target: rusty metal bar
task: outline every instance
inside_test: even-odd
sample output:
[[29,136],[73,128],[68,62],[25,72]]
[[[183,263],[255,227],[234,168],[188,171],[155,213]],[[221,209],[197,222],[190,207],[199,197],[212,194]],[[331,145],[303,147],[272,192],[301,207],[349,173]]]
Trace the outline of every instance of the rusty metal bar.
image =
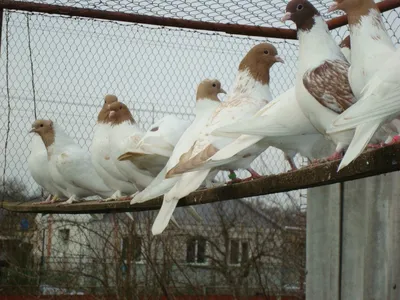
[[4,0],[0,2],[0,8],[25,11],[71,16],[92,18],[117,21],[146,24],[170,27],[187,28],[192,29],[213,31],[224,32],[230,34],[276,38],[293,39],[297,38],[295,30],[289,29],[268,27],[252,26],[248,25],[228,24],[198,21],[173,18],[167,18],[155,16],[148,16],[136,14],[116,12],[92,9],[88,9],[64,6],[16,1]]
[[[127,13],[115,12],[92,9],[86,9],[74,7],[16,1],[4,0],[0,4],[0,10],[7,9],[62,15],[71,16],[93,18],[109,20],[136,23],[172,27],[223,32],[230,34],[275,38],[292,39],[297,39],[296,31],[291,29],[277,28],[256,26],[232,24],[227,24],[189,20],[173,18],[168,18]],[[384,12],[396,8],[400,6],[400,0],[386,0],[377,4],[381,12]],[[330,30],[338,28],[347,24],[347,18],[345,15],[327,21]]]
[[[293,172],[284,173],[276,175],[264,176],[258,179],[252,181],[208,189],[195,191],[179,201],[178,206],[196,205],[243,198],[290,191],[325,185],[368,177],[400,170],[400,143],[371,151],[364,152],[353,162],[348,166],[339,172],[336,171],[340,161],[334,161],[319,165],[299,169]],[[55,213],[72,214],[95,213],[123,212],[132,211],[155,210],[159,209],[162,203],[163,198],[159,197],[146,202],[132,205],[127,201],[104,202],[88,201],[67,205],[47,204],[35,205],[30,202],[2,202],[2,208],[11,211],[27,213]]]
[[2,31],[3,27],[2,25],[3,23],[4,9],[0,7],[0,54],[1,54],[2,38]]
[[[379,8],[382,13],[399,7],[400,5],[400,0],[387,0],[377,3],[378,8]],[[338,28],[342,26],[347,25],[348,21],[346,15],[344,15],[339,17],[331,19],[332,20],[327,21],[329,29],[332,30]]]

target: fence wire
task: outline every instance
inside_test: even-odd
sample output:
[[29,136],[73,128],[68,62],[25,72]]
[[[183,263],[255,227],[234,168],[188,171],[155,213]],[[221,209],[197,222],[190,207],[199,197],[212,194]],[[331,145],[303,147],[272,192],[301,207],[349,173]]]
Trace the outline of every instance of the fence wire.
[[[13,214],[0,210],[0,295],[93,295],[97,298],[130,299],[145,296],[175,297],[192,295],[275,296],[289,296],[301,299],[305,292],[305,238],[306,194],[304,190],[247,199],[195,206],[202,220],[193,219],[186,208],[178,208],[174,214],[177,223],[172,222],[161,236],[152,237],[151,226],[157,212],[140,212],[129,214],[65,215]],[[145,129],[165,115],[174,114],[183,119],[193,119],[196,85],[205,78],[218,78],[226,90],[231,86],[240,60],[251,47],[266,39],[234,36],[226,34],[134,24],[6,10],[3,25],[0,64],[1,106],[2,110],[0,134],[2,142],[1,164],[3,185],[2,199],[28,201],[44,197],[41,190],[30,176],[27,166],[31,137],[28,132],[35,118],[52,119],[61,125],[82,147],[89,148],[97,115],[105,94],[113,93],[131,109],[138,124]],[[107,1],[67,1],[37,1],[35,2],[205,21],[285,27],[279,20],[287,3],[274,0],[267,4],[258,0],[238,4],[226,1],[157,1],[153,2]],[[275,97],[293,86],[297,56],[297,41],[268,40],[275,44],[286,64],[272,69],[271,91]],[[270,148],[251,164],[255,170],[264,175],[284,172],[289,168],[280,149]],[[386,25],[395,43],[399,44],[399,9],[384,13]],[[338,43],[348,34],[346,26],[332,32]],[[317,9],[325,12],[329,1],[315,2]],[[227,181],[226,174],[220,173],[217,180]],[[297,164],[306,163],[303,158],[297,156]]]

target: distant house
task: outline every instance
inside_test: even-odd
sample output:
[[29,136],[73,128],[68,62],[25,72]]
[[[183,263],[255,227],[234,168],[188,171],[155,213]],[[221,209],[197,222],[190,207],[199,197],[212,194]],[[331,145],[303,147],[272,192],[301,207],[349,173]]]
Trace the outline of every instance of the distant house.
[[2,209],[0,209],[0,289],[2,293],[12,294],[16,292],[15,286],[31,286],[34,278],[27,273],[26,269],[34,270],[33,249],[32,238],[36,230],[36,225],[31,215],[23,214],[16,215],[18,214],[9,213]]
[[208,294],[229,294],[254,295],[267,292],[273,294],[279,294],[285,284],[282,263],[283,228],[260,207],[252,202],[241,200],[235,200],[195,206],[198,215],[195,219],[187,208],[177,208],[174,214],[176,223],[171,222],[165,232],[159,236],[152,236],[151,227],[157,212],[151,211],[132,213],[133,220],[126,214],[82,215],[38,215],[36,221],[39,229],[35,239],[35,255],[39,262],[44,257],[42,282],[56,287],[69,289],[79,287],[91,293],[150,293],[158,294],[166,292],[203,295]]

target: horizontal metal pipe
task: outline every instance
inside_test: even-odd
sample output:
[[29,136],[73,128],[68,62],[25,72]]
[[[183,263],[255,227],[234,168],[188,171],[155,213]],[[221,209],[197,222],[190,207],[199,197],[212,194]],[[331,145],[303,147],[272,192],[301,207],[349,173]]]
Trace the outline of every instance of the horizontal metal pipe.
[[[382,13],[399,7],[400,5],[400,0],[387,0],[377,3],[378,8],[379,8]],[[328,21],[327,20],[328,26],[330,30],[338,28],[342,26],[347,25],[348,21],[346,15],[345,15],[332,19]]]
[[229,24],[197,21],[174,18],[168,18],[156,16],[150,16],[128,13],[116,12],[101,10],[72,7],[28,2],[4,0],[0,3],[0,8],[34,12],[71,16],[92,18],[117,21],[155,25],[161,26],[213,31],[224,32],[230,34],[275,38],[296,39],[296,31],[291,29],[255,26],[234,24]]

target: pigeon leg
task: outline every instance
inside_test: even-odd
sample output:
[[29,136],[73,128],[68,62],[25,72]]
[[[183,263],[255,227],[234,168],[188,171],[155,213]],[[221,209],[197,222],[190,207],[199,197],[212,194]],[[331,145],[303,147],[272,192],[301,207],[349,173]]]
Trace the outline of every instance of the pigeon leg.
[[116,201],[119,200],[122,196],[122,195],[121,191],[117,190],[111,197],[105,199],[101,199],[97,201],[100,202]]
[[228,176],[231,180],[225,183],[227,184],[231,184],[241,182],[241,179],[237,178],[237,176],[235,172],[233,171],[235,170],[229,170],[229,172],[230,172]]
[[291,168],[291,170],[289,170],[289,172],[294,171],[298,169],[294,162],[293,158],[292,158],[286,154],[285,153],[285,158],[288,162]]
[[388,143],[385,145],[391,145],[395,144],[400,143],[400,135],[395,135],[397,136],[394,136],[392,140]]
[[243,182],[249,181],[255,179],[262,177],[260,174],[259,174],[253,169],[249,167],[247,170],[251,175],[250,177],[243,179],[236,178],[236,174],[232,171],[230,170],[231,173],[230,173],[229,177],[232,178],[232,173],[235,174],[235,178],[228,182],[226,183],[229,184]]
[[384,146],[386,145],[383,143],[379,143],[377,144],[369,144],[367,145],[367,149],[378,149],[383,147]]
[[75,203],[82,201],[75,196],[77,195],[74,195],[72,196],[66,201],[59,203],[58,206],[62,205],[66,205],[71,204],[75,202],[77,202]]
[[333,154],[325,158],[319,159],[312,162],[312,165],[314,165],[327,162],[330,161],[341,159],[343,158],[343,151],[338,151],[336,150]]
[[50,201],[51,203],[55,203],[59,198],[58,196],[54,195]]
[[249,167],[247,170],[251,175],[252,176],[248,178],[252,179],[256,179],[262,177],[262,175],[258,174],[255,170]]
[[52,199],[52,195],[50,193],[47,198],[43,201],[33,203],[33,205],[48,204],[54,203],[50,200]]

